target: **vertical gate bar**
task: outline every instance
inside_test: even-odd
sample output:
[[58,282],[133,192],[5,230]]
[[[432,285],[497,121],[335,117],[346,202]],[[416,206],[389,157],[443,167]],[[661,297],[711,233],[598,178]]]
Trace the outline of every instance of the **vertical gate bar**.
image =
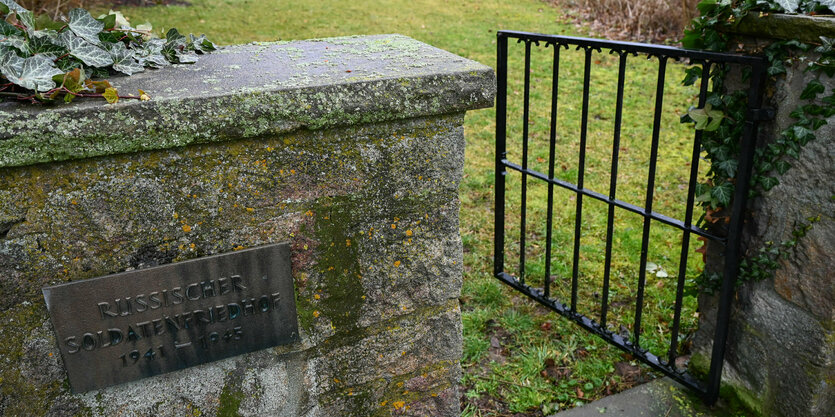
[[[554,177],[556,130],[558,94],[559,60],[560,44],[553,42],[554,52],[553,60],[551,113],[550,128],[549,171],[548,176],[552,180]],[[548,186],[547,219],[546,230],[546,252],[545,265],[544,296],[550,298],[551,274],[552,239],[553,213],[553,190],[554,184],[549,181]]]
[[498,275],[504,271],[504,250],[505,192],[505,182],[507,171],[503,162],[506,158],[506,115],[507,93],[507,37],[501,34],[497,34],[497,82],[496,105],[496,140],[495,173],[494,240],[494,275]]
[[640,258],[638,292],[637,291],[635,318],[633,332],[633,342],[635,346],[640,346],[640,338],[643,303],[644,290],[646,278],[646,268],[651,220],[650,214],[652,211],[654,192],[655,174],[659,141],[666,67],[667,56],[658,56],[659,60],[659,65],[654,116],[651,150],[649,165],[648,182],[644,218],[641,255]]
[[602,328],[606,328],[608,308],[609,287],[613,233],[614,212],[615,206],[611,203],[616,197],[617,178],[622,116],[626,61],[628,53],[622,50],[619,57],[618,82],[617,87],[616,110],[614,125],[612,159],[610,177],[609,202],[608,207],[606,241],[603,287],[600,324]]
[[748,96],[748,110],[741,140],[739,163],[732,206],[731,217],[725,251],[725,261],[723,275],[723,280],[720,292],[716,328],[714,338],[710,370],[708,376],[708,389],[706,402],[713,404],[718,397],[729,326],[730,310],[739,269],[741,245],[741,239],[744,223],[743,215],[746,207],[748,190],[752,167],[758,124],[757,120],[753,116],[753,110],[760,109],[762,101],[762,94],[764,82],[765,63],[761,62],[752,66],[752,72]]
[[[584,187],[584,174],[585,156],[587,132],[590,82],[590,75],[592,48],[585,48],[585,61],[583,87],[582,109],[578,173],[577,188],[581,191]],[[571,303],[571,311],[577,313],[577,301],[580,245],[582,214],[582,202],[583,194],[578,192],[576,196],[575,229],[572,274]]]
[[[684,223],[685,228],[683,232],[675,301],[673,325],[671,331],[670,347],[668,351],[668,363],[674,367],[677,352],[679,331],[683,298],[683,294],[691,234],[690,229],[692,222],[695,200],[695,191],[698,179],[698,173],[701,148],[702,130],[695,130],[693,146],[691,156],[691,165]],[[703,109],[708,91],[711,62],[707,61],[702,66],[702,71],[698,107]]]
[[530,63],[531,41],[525,40],[525,61],[523,115],[523,126],[522,173],[520,238],[519,279],[523,285],[525,282],[526,234],[527,172],[528,165],[529,105],[530,81]]

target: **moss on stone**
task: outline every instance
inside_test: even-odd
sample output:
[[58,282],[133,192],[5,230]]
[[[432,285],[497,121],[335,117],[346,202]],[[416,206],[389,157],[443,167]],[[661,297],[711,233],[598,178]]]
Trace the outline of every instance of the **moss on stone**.
[[0,395],[3,399],[3,411],[5,415],[47,415],[52,405],[52,399],[66,393],[69,389],[61,380],[45,378],[34,380],[24,373],[24,364],[34,358],[26,357],[35,354],[49,355],[50,360],[57,360],[53,357],[58,352],[26,352],[26,343],[42,326],[47,317],[45,307],[41,301],[25,301],[16,307],[0,312],[0,320],[4,325],[0,327],[0,356],[4,362],[0,369]]
[[727,31],[732,33],[761,38],[768,38],[786,40],[795,40],[810,43],[819,43],[821,36],[831,37],[835,30],[835,21],[829,16],[794,15],[775,13],[764,14],[750,13],[740,20]]
[[241,417],[239,410],[241,403],[245,396],[245,393],[231,384],[227,382],[224,386],[219,399],[219,404],[217,410],[217,417]]
[[729,408],[734,409],[742,409],[746,410],[755,417],[764,417],[763,410],[764,399],[759,397],[749,390],[737,384],[732,384],[724,383],[720,389],[720,395],[724,400],[728,402]]

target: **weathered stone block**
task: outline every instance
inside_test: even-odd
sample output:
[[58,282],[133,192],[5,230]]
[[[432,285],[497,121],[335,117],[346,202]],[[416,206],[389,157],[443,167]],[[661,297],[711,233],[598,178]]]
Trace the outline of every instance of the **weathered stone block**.
[[[457,300],[462,280],[462,250],[458,227],[458,187],[464,158],[463,111],[491,105],[494,89],[491,69],[404,37],[393,35],[230,47],[204,57],[195,66],[178,66],[113,80],[121,92],[142,87],[154,100],[104,105],[96,101],[46,108],[5,103],[0,106],[0,309],[0,411],[8,415],[287,415],[310,416],[373,415],[458,415],[456,382],[460,375],[461,323]],[[45,286],[201,257],[281,241],[290,241],[301,342],[261,351],[82,394],[71,394],[40,291]]]

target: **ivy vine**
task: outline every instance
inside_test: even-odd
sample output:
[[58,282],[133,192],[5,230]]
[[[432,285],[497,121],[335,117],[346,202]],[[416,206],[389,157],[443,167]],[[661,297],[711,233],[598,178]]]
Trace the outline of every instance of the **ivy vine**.
[[117,73],[129,75],[143,71],[147,68],[158,68],[172,64],[185,64],[197,62],[197,55],[215,50],[215,45],[204,36],[182,35],[175,29],[170,29],[163,38],[155,37],[149,24],[134,27],[117,11],[95,18],[86,10],[79,8],[71,10],[64,22],[57,22],[44,15],[38,17],[12,0],[0,0],[0,97],[19,101],[52,102],[61,99],[68,103],[77,97],[102,97],[112,104],[123,98],[146,100],[151,98],[141,89],[137,95],[121,95],[107,80],[93,80]]
[[[827,123],[826,119],[835,115],[835,92],[825,97],[826,87],[819,81],[820,75],[835,76],[835,39],[821,37],[818,43],[805,43],[794,40],[775,41],[763,48],[762,52],[769,64],[767,71],[772,80],[785,75],[787,66],[797,63],[806,64],[805,70],[818,76],[808,83],[800,94],[801,104],[789,114],[795,121],[780,133],[774,141],[756,149],[749,194],[753,197],[771,189],[779,183],[779,177],[787,172],[798,157],[802,147],[815,138],[815,131]],[[724,83],[728,74],[726,68],[718,67],[711,70],[709,76],[712,87],[703,108],[692,108],[682,118],[682,122],[694,122],[695,128],[703,131],[702,146],[710,166],[706,182],[697,186],[697,200],[706,210],[700,221],[700,226],[727,220],[725,208],[729,207],[734,191],[747,98],[745,91],[728,91]],[[832,14],[835,9],[835,0],[702,0],[698,5],[700,15],[686,31],[682,41],[683,47],[723,52],[731,50],[729,33],[746,15],[774,13]],[[792,238],[780,243],[768,242],[762,248],[750,248],[746,258],[742,261],[737,284],[771,277],[779,265],[776,259],[788,256],[798,242],[821,217],[817,216],[798,222],[792,232]],[[722,280],[716,275],[705,272],[697,280],[697,284],[707,292],[717,290]],[[691,86],[702,77],[701,67],[692,67],[687,70],[683,83]],[[811,51],[818,58],[808,62]]]

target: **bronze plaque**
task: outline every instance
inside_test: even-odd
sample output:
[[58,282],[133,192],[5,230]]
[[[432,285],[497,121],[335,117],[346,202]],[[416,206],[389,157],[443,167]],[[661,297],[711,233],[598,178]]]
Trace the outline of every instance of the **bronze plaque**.
[[291,273],[289,243],[281,243],[257,248],[201,258],[158,267],[126,272],[44,288],[43,291],[73,392],[83,392],[292,342],[299,340],[293,280]]

